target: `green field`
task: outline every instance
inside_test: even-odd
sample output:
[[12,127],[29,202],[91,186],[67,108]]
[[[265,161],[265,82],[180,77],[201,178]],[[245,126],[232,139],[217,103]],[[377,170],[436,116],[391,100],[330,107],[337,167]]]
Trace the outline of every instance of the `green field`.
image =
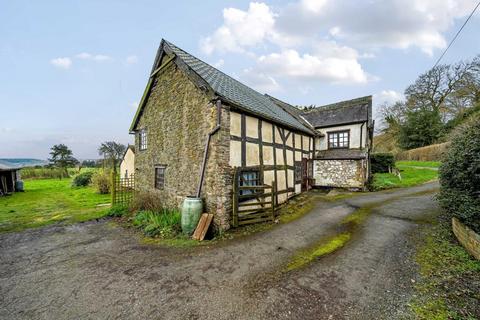
[[110,206],[96,206],[100,204],[108,204],[110,201],[110,194],[102,195],[95,193],[94,187],[83,187],[71,188],[71,178],[66,179],[47,179],[25,180],[24,192],[18,192],[6,197],[0,197],[0,232],[6,232],[17,231],[33,227],[37,227],[52,223],[61,221],[72,222],[79,222],[101,217],[105,215]]
[[388,173],[378,173],[374,174],[373,187],[374,190],[380,190],[401,187],[409,187],[438,179],[438,172],[437,167],[441,164],[438,162],[416,161],[398,161],[396,165],[401,174],[401,179],[396,175]]

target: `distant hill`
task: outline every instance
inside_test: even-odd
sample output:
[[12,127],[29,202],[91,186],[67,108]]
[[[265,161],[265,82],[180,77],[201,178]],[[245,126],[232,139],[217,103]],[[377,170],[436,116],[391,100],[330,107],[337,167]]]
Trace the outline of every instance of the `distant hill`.
[[0,158],[0,164],[13,167],[23,167],[40,166],[44,166],[48,164],[48,162],[44,160],[28,158]]

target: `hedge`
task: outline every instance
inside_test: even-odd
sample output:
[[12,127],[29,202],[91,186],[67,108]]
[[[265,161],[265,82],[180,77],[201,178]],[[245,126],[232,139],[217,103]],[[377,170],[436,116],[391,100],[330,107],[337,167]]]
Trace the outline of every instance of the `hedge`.
[[480,116],[473,119],[457,131],[452,140],[451,144],[442,161],[439,171],[441,188],[438,198],[441,205],[450,213],[477,232],[480,232]]
[[389,169],[395,167],[395,158],[393,154],[389,153],[376,153],[371,155],[371,169],[372,173],[385,173],[389,172]]

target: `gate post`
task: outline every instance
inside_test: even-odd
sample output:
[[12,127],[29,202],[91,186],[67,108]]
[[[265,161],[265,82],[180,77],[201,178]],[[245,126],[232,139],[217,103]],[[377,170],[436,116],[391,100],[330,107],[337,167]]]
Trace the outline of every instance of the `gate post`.
[[233,194],[232,207],[233,205],[232,212],[232,223],[233,227],[238,227],[238,192],[239,194],[238,185],[238,168],[236,167],[234,168],[233,185]]
[[115,177],[116,179],[116,174],[115,170],[112,170],[111,175],[111,195],[112,201],[111,199],[112,204],[110,205],[114,206],[116,202],[116,184]]

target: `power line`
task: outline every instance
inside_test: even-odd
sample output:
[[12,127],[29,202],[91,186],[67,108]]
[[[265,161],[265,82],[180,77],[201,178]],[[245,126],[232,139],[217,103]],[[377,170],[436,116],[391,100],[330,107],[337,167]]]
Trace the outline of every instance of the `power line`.
[[434,68],[436,67],[446,53],[463,29],[475,12],[480,5],[480,1],[479,1],[471,13],[465,21],[454,37],[449,44],[447,48],[446,48],[433,67]]

